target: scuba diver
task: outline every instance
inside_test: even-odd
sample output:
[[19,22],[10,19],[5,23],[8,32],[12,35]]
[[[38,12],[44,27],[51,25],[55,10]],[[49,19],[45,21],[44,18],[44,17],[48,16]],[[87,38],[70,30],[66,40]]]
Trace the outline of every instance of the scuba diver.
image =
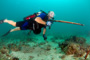
[[49,13],[45,13],[45,12],[41,10],[41,12],[35,13],[34,14],[24,18],[24,21],[14,22],[13,20],[3,19],[5,20],[0,20],[0,24],[3,23],[7,23],[11,25],[16,27],[16,28],[9,30],[6,34],[2,35],[5,36],[9,33],[14,31],[23,30],[31,30],[35,33],[33,34],[39,34],[41,32],[41,28],[43,28],[43,37],[45,41],[47,38],[45,34],[47,25],[50,29],[52,23],[53,22],[48,20],[53,19],[54,15],[54,12],[52,11],[47,12]]
[[[24,18],[24,21],[14,22],[13,20],[9,20],[5,19],[4,20],[0,20],[0,24],[3,23],[7,23],[11,25],[16,27],[16,28],[9,30],[6,34],[2,35],[5,36],[9,33],[14,31],[23,30],[30,30],[30,32],[33,31],[35,35],[36,34],[40,34],[41,30],[42,27],[43,29],[43,37],[45,41],[47,38],[45,34],[46,30],[46,27],[50,27],[48,28],[50,29],[53,22],[60,22],[65,23],[74,24],[82,26],[84,26],[84,24],[83,24],[72,22],[60,20],[54,20],[54,12],[52,11],[50,11],[47,13],[41,10],[41,12],[35,13],[34,14]],[[29,34],[30,34],[30,33],[29,32]]]

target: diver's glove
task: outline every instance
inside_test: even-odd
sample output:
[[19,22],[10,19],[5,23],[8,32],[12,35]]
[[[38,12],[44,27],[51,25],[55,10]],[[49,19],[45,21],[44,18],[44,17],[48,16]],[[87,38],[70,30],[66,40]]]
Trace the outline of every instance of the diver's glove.
[[52,23],[51,21],[47,21],[46,24],[46,26],[50,27],[49,28],[50,30]]
[[47,26],[51,26],[52,22],[51,24],[51,21],[47,21],[46,24]]
[[45,34],[43,34],[43,35],[44,40],[48,39],[47,38]]

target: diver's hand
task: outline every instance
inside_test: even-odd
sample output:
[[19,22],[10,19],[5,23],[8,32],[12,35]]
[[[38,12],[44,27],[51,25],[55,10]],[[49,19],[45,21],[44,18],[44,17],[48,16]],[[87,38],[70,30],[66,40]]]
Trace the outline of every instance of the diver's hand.
[[48,39],[47,38],[45,34],[43,34],[43,35],[44,40]]
[[47,21],[46,23],[46,27],[50,27],[48,28],[51,29],[52,22],[51,21]]
[[46,24],[46,26],[51,26],[52,22],[51,24],[51,21],[47,21]]

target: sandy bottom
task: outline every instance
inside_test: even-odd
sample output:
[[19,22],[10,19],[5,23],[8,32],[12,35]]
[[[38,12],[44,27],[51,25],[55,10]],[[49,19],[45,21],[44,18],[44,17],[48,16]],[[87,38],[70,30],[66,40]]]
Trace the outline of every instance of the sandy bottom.
[[[9,54],[13,57],[16,57],[20,59],[21,60],[86,60],[84,58],[86,54],[82,57],[78,57],[77,59],[77,57],[73,57],[73,55],[65,55],[65,53],[61,51],[61,49],[58,45],[58,43],[60,43],[64,42],[65,39],[61,38],[56,38],[58,39],[54,40],[53,39],[54,36],[48,36],[48,37],[47,41],[44,41],[41,35],[39,35],[37,36],[30,37],[26,36],[22,36],[21,39],[18,37],[17,36],[13,38],[11,38],[8,36],[4,38],[3,39],[3,40],[8,39],[2,44],[6,44],[6,45],[11,43],[15,43],[18,44],[22,42],[25,42],[23,43],[27,45],[23,46],[22,45],[22,50],[18,51],[13,51]],[[86,43],[90,44],[89,41],[90,41],[90,37],[83,36],[86,38],[86,41],[87,39]],[[90,60],[90,57],[89,54],[87,60]],[[1,42],[3,42],[2,40]],[[27,40],[24,40],[25,39]],[[30,39],[32,40],[29,40]]]

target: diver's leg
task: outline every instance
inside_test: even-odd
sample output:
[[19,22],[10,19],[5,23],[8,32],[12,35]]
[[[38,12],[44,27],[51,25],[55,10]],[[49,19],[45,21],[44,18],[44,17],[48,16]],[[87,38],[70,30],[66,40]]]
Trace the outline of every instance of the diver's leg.
[[13,22],[15,21],[5,19],[4,22],[5,23],[7,23],[13,26],[16,26],[16,22]]
[[20,27],[16,27],[16,28],[10,30],[10,32],[21,30]]
[[17,28],[11,29],[6,33],[3,35],[1,36],[6,36],[7,35],[11,32],[21,30],[20,27],[15,27]]

